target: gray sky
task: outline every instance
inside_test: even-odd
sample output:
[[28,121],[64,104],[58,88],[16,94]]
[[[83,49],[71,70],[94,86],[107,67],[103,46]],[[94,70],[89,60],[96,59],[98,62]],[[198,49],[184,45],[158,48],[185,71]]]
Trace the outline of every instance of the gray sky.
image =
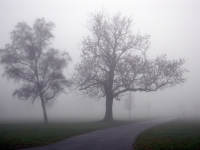
[[[80,48],[78,46],[81,41],[83,36],[87,36],[89,33],[85,26],[87,22],[89,14],[96,11],[100,11],[105,8],[111,15],[121,11],[123,16],[132,17],[134,23],[133,30],[142,34],[150,34],[151,46],[148,51],[149,58],[155,58],[157,55],[166,54],[168,59],[176,59],[183,58],[188,59],[184,67],[191,71],[185,75],[189,78],[186,84],[161,91],[149,93],[134,93],[136,106],[134,115],[146,114],[148,101],[150,101],[152,110],[152,114],[170,114],[174,113],[178,114],[180,111],[179,105],[184,104],[186,112],[190,115],[194,114],[194,106],[196,101],[200,101],[200,61],[199,63],[200,55],[200,0],[110,0],[35,0],[0,0],[0,18],[1,22],[0,29],[0,48],[4,48],[6,43],[10,43],[10,33],[18,22],[27,22],[31,27],[36,18],[44,17],[48,21],[54,22],[56,26],[53,32],[55,36],[53,47],[69,52],[73,60],[73,64],[79,61]],[[85,116],[99,114],[99,118],[103,118],[105,107],[105,100],[96,101],[72,95],[66,95],[62,94],[58,99],[54,106],[48,110],[48,117],[61,117],[68,119],[74,114],[75,118],[80,118],[80,116]],[[8,120],[12,118],[31,118],[42,117],[42,112],[39,100],[33,105],[28,102],[24,102],[17,99],[13,99],[11,95],[13,91],[18,85],[14,85],[12,81],[7,82],[6,78],[0,77],[0,120]],[[123,107],[123,101],[114,101],[114,117],[121,116],[125,116],[127,112]],[[0,67],[0,74],[3,73],[1,65]],[[73,70],[71,68],[68,72]]]

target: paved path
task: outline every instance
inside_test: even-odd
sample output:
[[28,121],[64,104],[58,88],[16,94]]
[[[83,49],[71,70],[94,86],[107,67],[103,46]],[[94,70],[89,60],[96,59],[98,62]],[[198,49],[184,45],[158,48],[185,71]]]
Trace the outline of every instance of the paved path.
[[137,136],[143,131],[147,129],[156,125],[160,124],[173,120],[171,117],[171,119],[167,118],[169,119],[159,119],[141,122],[137,123],[133,123],[131,124],[118,127],[109,128],[92,132],[85,134],[77,136],[49,145],[41,147],[37,147],[28,149],[29,150],[133,150],[133,143],[134,143]]

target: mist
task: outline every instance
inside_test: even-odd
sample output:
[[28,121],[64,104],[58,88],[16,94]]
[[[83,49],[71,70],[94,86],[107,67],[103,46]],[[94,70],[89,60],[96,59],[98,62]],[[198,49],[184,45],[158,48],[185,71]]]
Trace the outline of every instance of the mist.
[[[35,19],[44,17],[48,21],[54,22],[56,26],[53,32],[55,37],[52,46],[58,49],[67,51],[72,58],[72,62],[69,67],[65,70],[65,75],[69,77],[73,74],[74,67],[80,60],[81,49],[79,44],[82,42],[82,37],[87,37],[90,33],[86,27],[89,14],[104,9],[112,15],[121,12],[123,16],[132,17],[134,22],[133,32],[143,34],[151,34],[150,41],[151,45],[147,52],[148,58],[155,58],[159,55],[166,54],[168,60],[183,58],[187,60],[183,67],[190,71],[184,76],[188,78],[186,83],[170,88],[153,92],[133,92],[135,108],[131,109],[131,119],[144,118],[153,117],[151,118],[162,117],[196,117],[196,106],[199,106],[198,115],[200,119],[200,95],[199,91],[200,87],[200,64],[199,60],[200,52],[200,20],[199,16],[200,12],[199,8],[200,4],[199,0],[184,0],[170,1],[164,0],[160,1],[154,0],[150,1],[146,0],[126,0],[110,1],[86,0],[80,1],[76,0],[70,1],[61,0],[57,1],[49,0],[28,0],[30,1],[22,0],[15,1],[13,0],[6,1],[0,1],[0,19],[2,23],[0,30],[0,49],[4,49],[6,44],[11,42],[10,37],[10,33],[18,22],[25,21],[30,27],[34,23]],[[78,92],[74,93],[67,92],[67,94],[63,93],[59,96],[52,107],[47,108],[47,114],[50,122],[82,122],[102,120],[105,114],[105,98],[97,99],[87,97]],[[43,122],[43,117],[41,103],[39,99],[33,104],[28,100],[20,100],[12,96],[13,91],[21,84],[12,82],[12,80],[8,81],[6,77],[0,76],[0,124],[9,123],[16,123]],[[113,116],[115,120],[128,120],[128,112],[124,107],[124,100],[127,96],[123,96],[120,101],[114,99],[113,108]],[[3,66],[0,64],[0,74],[2,75],[4,71]]]

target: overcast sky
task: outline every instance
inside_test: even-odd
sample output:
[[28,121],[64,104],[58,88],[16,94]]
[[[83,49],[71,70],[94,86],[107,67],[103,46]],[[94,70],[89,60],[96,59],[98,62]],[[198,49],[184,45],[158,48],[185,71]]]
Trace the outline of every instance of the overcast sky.
[[[32,26],[34,21],[38,18],[44,17],[46,21],[50,21],[55,23],[56,27],[53,32],[55,36],[52,47],[69,52],[73,60],[73,64],[78,63],[81,50],[77,44],[81,43],[82,37],[87,36],[89,33],[85,26],[87,22],[89,14],[106,9],[111,15],[121,11],[123,16],[132,17],[134,22],[133,31],[140,32],[140,34],[147,34],[151,35],[151,46],[148,51],[149,58],[154,58],[158,55],[166,53],[169,60],[183,58],[188,59],[184,67],[191,71],[185,75],[189,80],[181,86],[179,85],[171,89],[149,93],[135,93],[135,102],[137,106],[133,115],[140,115],[146,113],[148,101],[150,101],[152,114],[162,113],[167,114],[173,112],[177,115],[181,110],[179,105],[184,105],[184,109],[188,115],[192,115],[196,112],[193,111],[196,101],[200,101],[200,16],[200,0],[107,0],[103,1],[97,0],[14,0],[0,0],[0,48],[4,48],[6,43],[10,43],[10,33],[16,24],[23,21]],[[34,118],[40,116],[42,119],[42,112],[39,100],[34,105],[17,99],[13,99],[11,95],[13,91],[18,85],[14,85],[12,81],[8,82],[7,79],[0,76],[0,120],[8,120],[12,118]],[[57,117],[61,116],[67,119],[74,114],[77,118],[84,114],[86,116],[93,114],[99,114],[103,119],[105,108],[105,100],[98,101],[92,101],[86,98],[83,99],[73,95],[66,95],[62,94],[52,108],[48,110],[49,117]],[[123,102],[114,101],[114,117],[125,115],[127,113],[123,108]],[[3,74],[2,66],[0,66],[0,74]],[[71,68],[68,72],[73,70]]]

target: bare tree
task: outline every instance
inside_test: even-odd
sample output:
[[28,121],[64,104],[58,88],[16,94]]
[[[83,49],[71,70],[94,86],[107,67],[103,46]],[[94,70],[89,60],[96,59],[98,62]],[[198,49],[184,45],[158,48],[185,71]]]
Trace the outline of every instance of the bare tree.
[[100,98],[106,96],[106,111],[104,119],[105,121],[109,121],[113,120],[113,115],[112,111],[113,99],[119,100],[123,93],[129,91],[143,91],[148,92],[175,86],[175,85],[183,83],[187,80],[182,76],[187,70],[180,67],[185,63],[185,59],[175,60],[166,60],[166,55],[159,56],[155,59],[148,59],[146,53],[147,50],[150,44],[149,39],[149,35],[142,36],[139,34],[134,35],[131,30],[132,24],[132,19],[124,17],[119,13],[111,17],[103,11],[91,15],[87,26],[92,35],[84,38],[82,42],[82,48],[81,63],[76,66],[75,73],[75,77],[74,81],[76,81],[79,90],[90,97],[96,97]]
[[185,106],[185,105],[186,104],[182,103],[178,105],[180,106],[179,107],[181,112],[179,113],[181,113],[180,116],[181,117],[183,118],[186,117]]
[[65,87],[70,85],[70,83],[63,74],[63,69],[68,66],[71,59],[67,52],[61,52],[56,49],[50,47],[53,37],[52,31],[55,25],[51,22],[45,22],[44,18],[36,20],[32,28],[28,26],[25,22],[19,23],[15,26],[15,29],[11,33],[11,44],[6,44],[5,49],[1,49],[0,53],[1,57],[0,63],[4,65],[5,70],[4,75],[13,80],[18,82],[22,81],[21,87],[14,92],[13,95],[23,100],[31,99],[33,103],[38,97],[40,98],[43,111],[44,119],[44,123],[48,123],[48,120],[46,110],[46,105],[51,106],[59,93],[63,92]]
[[148,100],[147,110],[148,108],[148,116],[150,119],[150,115],[151,109],[150,102]]
[[199,101],[194,102],[197,103],[193,106],[195,107],[196,119],[198,118],[198,111],[200,107],[200,105]]
[[135,108],[134,102],[134,98],[131,93],[130,91],[129,94],[125,100],[124,101],[124,108],[129,111],[129,121],[131,118],[131,111],[134,107]]

